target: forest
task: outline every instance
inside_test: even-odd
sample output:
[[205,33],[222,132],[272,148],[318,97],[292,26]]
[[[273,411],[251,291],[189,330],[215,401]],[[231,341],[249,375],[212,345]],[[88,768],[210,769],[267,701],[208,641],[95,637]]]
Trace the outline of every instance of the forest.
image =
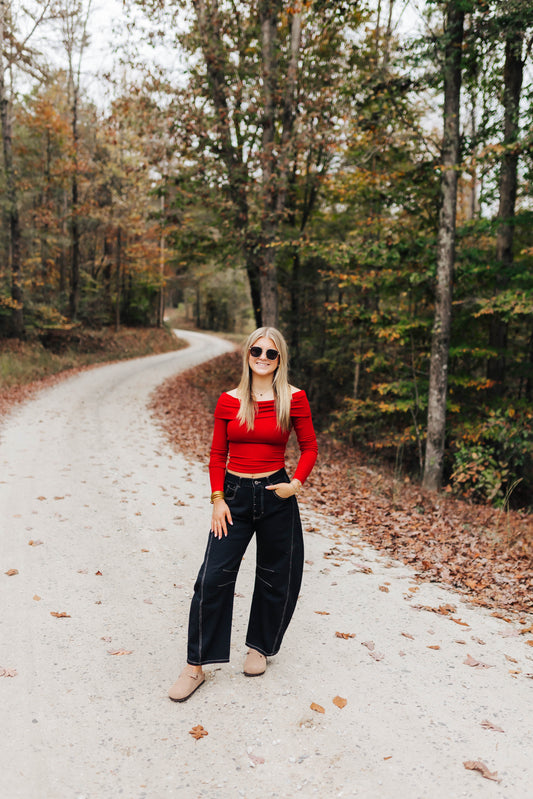
[[89,67],[95,5],[91,0],[0,0],[0,107],[2,142],[0,161],[0,340],[51,341],[87,328],[162,325],[165,308],[175,308],[187,325],[243,336],[259,324],[280,326],[290,346],[292,381],[305,387],[320,428],[432,490],[441,489],[477,502],[531,510],[533,503],[533,96],[532,70],[533,6],[529,0],[337,0],[123,0],[121,23],[97,34],[108,41],[114,67]]

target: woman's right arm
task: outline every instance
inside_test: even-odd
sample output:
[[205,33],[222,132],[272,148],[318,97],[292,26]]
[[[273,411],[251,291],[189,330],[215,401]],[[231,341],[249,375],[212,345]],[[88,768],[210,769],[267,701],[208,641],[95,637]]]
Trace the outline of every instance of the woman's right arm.
[[[228,450],[227,426],[228,420],[222,410],[223,400],[221,396],[215,410],[213,434],[209,464],[210,479],[212,492],[223,492]],[[214,499],[211,525],[211,529],[217,538],[228,535],[227,523],[232,524],[231,512],[227,504],[221,496]]]

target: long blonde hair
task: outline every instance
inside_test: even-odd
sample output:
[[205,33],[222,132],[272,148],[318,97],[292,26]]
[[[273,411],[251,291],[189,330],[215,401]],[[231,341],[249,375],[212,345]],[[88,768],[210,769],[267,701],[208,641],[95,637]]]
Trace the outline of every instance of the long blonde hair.
[[246,424],[248,430],[253,429],[257,407],[257,403],[253,397],[252,386],[252,374],[249,364],[249,351],[256,341],[262,337],[272,339],[279,353],[279,362],[273,378],[273,389],[276,412],[277,425],[281,430],[286,431],[290,429],[290,411],[292,391],[288,381],[288,350],[286,342],[280,331],[272,327],[260,327],[250,334],[243,348],[243,362],[241,379],[237,389],[237,393],[240,400],[240,407],[237,418],[241,424]]

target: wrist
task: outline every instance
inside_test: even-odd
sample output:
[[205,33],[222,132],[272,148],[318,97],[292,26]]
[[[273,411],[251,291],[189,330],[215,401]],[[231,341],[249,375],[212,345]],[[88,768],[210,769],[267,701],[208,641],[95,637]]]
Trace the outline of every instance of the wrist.
[[300,493],[302,486],[302,484],[300,480],[296,478],[293,478],[290,483],[293,488],[294,492],[294,495],[298,495]]
[[210,499],[211,504],[213,504],[216,502],[221,500],[224,501],[224,492],[221,490],[216,491],[212,492]]

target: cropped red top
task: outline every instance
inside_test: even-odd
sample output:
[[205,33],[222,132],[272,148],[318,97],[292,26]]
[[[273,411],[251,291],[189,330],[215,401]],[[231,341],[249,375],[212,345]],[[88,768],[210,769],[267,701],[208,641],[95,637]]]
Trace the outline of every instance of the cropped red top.
[[[231,471],[243,474],[249,474],[276,471],[284,467],[285,450],[291,431],[282,431],[277,427],[277,423],[274,400],[259,402],[253,430],[249,430],[236,419],[240,404],[239,399],[223,392],[218,401],[214,415],[214,427],[209,466],[210,478],[212,491],[223,490],[226,468]],[[297,478],[303,483],[310,473],[316,461],[318,449],[308,400],[304,390],[299,390],[292,395],[290,417],[291,423],[295,430],[301,454],[293,478]]]

